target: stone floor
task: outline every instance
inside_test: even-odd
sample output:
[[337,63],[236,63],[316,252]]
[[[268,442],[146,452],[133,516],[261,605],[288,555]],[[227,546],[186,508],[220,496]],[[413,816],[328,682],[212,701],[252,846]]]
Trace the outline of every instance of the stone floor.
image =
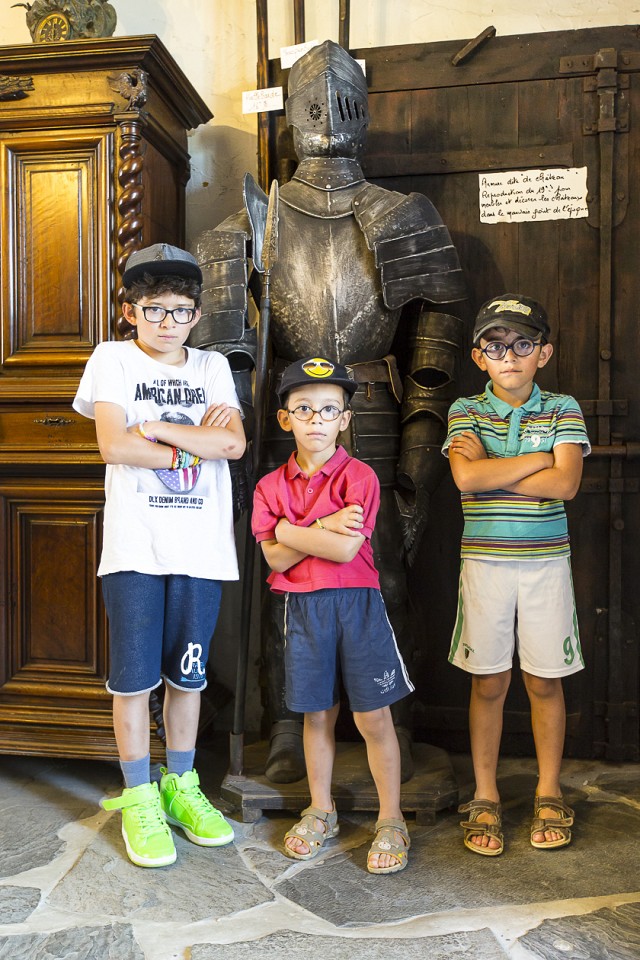
[[[392,939],[400,941],[404,958],[418,957],[433,960],[533,960],[637,960],[640,956],[640,876],[638,852],[640,829],[640,766],[567,760],[563,777],[565,796],[577,813],[572,846],[548,852],[534,850],[528,843],[528,822],[536,778],[533,760],[507,759],[501,765],[501,786],[505,815],[506,852],[499,858],[476,857],[463,848],[456,812],[440,814],[434,826],[410,825],[412,845],[409,867],[398,875],[375,877],[366,873],[365,862],[374,818],[368,813],[341,816],[342,833],[311,863],[289,861],[281,852],[281,838],[292,817],[274,813],[248,825],[234,821],[236,843],[213,851],[195,846],[176,833],[178,860],[172,867],[156,870],[137,869],[124,857],[119,813],[104,813],[97,804],[102,795],[119,793],[119,770],[109,763],[0,757],[0,960],[243,960],[248,957],[275,960],[369,960],[389,954]],[[210,798],[215,798],[224,772],[223,747],[217,755],[199,750],[199,770]],[[452,757],[463,799],[469,796],[470,772],[468,758]]]

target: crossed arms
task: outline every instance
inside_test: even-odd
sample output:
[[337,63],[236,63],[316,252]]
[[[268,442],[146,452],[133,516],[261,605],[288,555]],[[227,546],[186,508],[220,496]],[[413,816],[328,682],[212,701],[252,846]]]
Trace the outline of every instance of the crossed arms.
[[500,489],[525,496],[547,499],[569,500],[574,498],[579,488],[583,467],[582,446],[577,443],[562,443],[555,446],[552,452],[536,452],[510,457],[489,459],[480,438],[472,431],[464,431],[453,438],[449,447],[449,458],[454,481],[461,492],[483,492]]
[[116,403],[100,401],[95,403],[94,412],[98,444],[102,458],[107,464],[122,464],[153,469],[170,468],[172,461],[172,447],[178,447],[206,460],[223,459],[239,459],[243,454],[246,443],[240,414],[238,410],[225,404],[212,405],[207,409],[200,426],[171,423],[167,421],[146,421],[144,427],[148,436],[155,437],[158,442],[153,444],[139,434],[137,424],[127,428],[125,410]]
[[309,555],[336,562],[343,563],[354,560],[366,537],[357,531],[362,527],[363,509],[359,504],[351,504],[321,519],[324,530],[316,525],[303,527],[292,524],[284,518],[279,520],[275,529],[275,539],[261,541],[261,547],[265,558],[270,568],[276,572],[283,573]]

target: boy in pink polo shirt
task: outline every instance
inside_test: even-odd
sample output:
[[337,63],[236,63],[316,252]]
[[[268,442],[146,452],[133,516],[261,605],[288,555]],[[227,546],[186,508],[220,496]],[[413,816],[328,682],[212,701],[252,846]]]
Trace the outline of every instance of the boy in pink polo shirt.
[[343,682],[356,725],[366,743],[368,760],[381,805],[367,864],[370,873],[393,873],[405,868],[410,840],[400,808],[400,752],[389,707],[413,690],[385,610],[370,542],[380,499],[378,479],[372,469],[337,445],[338,434],[348,426],[351,416],[348,404],[357,387],[345,367],[317,356],[294,362],[284,370],[278,391],[280,427],[294,435],[297,449],[286,464],[261,479],[255,491],[252,528],[272,571],[268,579],[272,590],[286,595],[285,632],[286,703],[290,710],[304,713],[304,749],[312,804],[302,812],[300,822],[285,834],[285,853],[294,859],[307,860],[316,856],[326,840],[340,832],[330,788],[335,751],[335,725],[339,710],[339,677]]

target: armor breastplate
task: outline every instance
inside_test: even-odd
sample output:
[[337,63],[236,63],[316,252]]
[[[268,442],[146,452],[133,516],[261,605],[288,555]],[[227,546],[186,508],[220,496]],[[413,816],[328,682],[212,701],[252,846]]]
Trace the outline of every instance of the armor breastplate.
[[310,353],[333,357],[341,363],[351,363],[381,357],[388,353],[397,327],[400,309],[390,310],[385,306],[379,272],[361,229],[352,212],[351,201],[362,185],[358,184],[330,193],[316,190],[307,184],[296,181],[282,188],[279,215],[279,259],[271,274],[271,333],[276,354],[289,361]]

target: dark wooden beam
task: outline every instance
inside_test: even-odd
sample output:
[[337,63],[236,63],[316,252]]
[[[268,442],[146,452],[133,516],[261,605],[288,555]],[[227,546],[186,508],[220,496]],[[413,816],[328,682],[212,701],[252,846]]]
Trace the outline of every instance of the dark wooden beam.
[[294,0],[294,42],[297,44],[305,42],[305,19],[304,0]]
[[[265,89],[268,85],[269,64],[268,59],[268,0],[256,0],[257,34],[257,89]],[[269,112],[262,112],[258,115],[258,181],[264,190],[268,191],[270,181],[269,158]]]
[[339,43],[345,50],[349,50],[350,34],[350,0],[340,0],[339,17]]

